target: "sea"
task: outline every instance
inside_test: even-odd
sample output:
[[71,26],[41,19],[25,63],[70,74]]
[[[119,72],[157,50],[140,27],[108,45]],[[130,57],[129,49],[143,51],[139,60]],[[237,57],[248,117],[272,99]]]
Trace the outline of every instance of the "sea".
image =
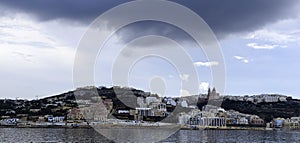
[[[163,143],[196,143],[200,142],[217,143],[217,142],[224,143],[244,143],[253,142],[282,143],[300,143],[300,131],[294,130],[278,130],[274,131],[260,130],[180,130],[162,140],[158,142]],[[111,143],[116,142],[108,139],[96,131],[92,128],[88,129],[79,128],[75,129],[59,128],[0,128],[0,143],[6,143],[41,142],[88,142],[107,143]],[[129,135],[128,138],[132,138]],[[126,140],[121,142],[127,142]],[[118,138],[118,135],[115,136]]]

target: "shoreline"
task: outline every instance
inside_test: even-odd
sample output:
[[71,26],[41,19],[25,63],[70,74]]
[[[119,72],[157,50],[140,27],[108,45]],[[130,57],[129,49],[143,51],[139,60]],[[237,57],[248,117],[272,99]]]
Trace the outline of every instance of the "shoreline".
[[0,128],[64,128],[73,129],[80,128],[84,128],[89,129],[87,128],[92,128],[92,127],[88,125],[84,125],[76,127],[71,126],[67,125],[36,125],[26,126],[20,125],[22,126],[16,125],[1,125]]
[[271,131],[276,130],[275,128],[271,128],[259,127],[200,127],[192,128],[186,127],[182,127],[181,130],[260,130]]
[[[195,127],[197,128],[185,127],[184,126],[179,129],[181,130],[260,130],[271,131],[275,131],[285,129],[283,128],[274,128],[256,127]],[[94,127],[87,125],[83,125],[75,127],[67,125],[60,125],[62,126],[54,125],[48,125],[46,126],[40,125],[24,126],[2,125],[1,124],[0,128],[43,128],[47,129],[47,128],[51,129],[51,128],[55,129],[59,128],[70,129],[90,129]],[[129,128],[133,129],[137,127],[123,127],[125,128]],[[141,126],[137,128],[149,128],[149,127],[146,127]],[[150,128],[157,128],[155,127],[150,127]],[[156,127],[158,128],[160,128],[160,127]]]

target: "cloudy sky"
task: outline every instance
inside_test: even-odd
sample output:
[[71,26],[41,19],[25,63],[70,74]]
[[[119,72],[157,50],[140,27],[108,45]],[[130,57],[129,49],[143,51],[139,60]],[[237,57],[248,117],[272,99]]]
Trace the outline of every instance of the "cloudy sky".
[[[118,5],[129,1],[121,0],[91,0],[87,2],[79,0],[26,0],[0,0],[0,65],[1,69],[0,76],[0,98],[25,98],[30,99],[52,95],[74,89],[73,82],[73,67],[76,50],[80,40],[92,21],[104,12]],[[237,95],[269,93],[276,93],[288,95],[299,98],[300,68],[300,48],[300,0],[250,0],[246,1],[234,0],[223,1],[211,0],[198,0],[182,1],[176,0],[175,2],[191,9],[204,19],[216,35],[220,43],[224,57],[226,68],[226,81],[225,94]],[[123,43],[135,38],[146,35],[160,35],[172,38],[181,43],[191,56],[199,77],[199,92],[205,92],[209,86],[213,86],[210,67],[219,66],[218,62],[206,60],[204,53],[199,49],[194,48],[193,42],[189,40],[189,36],[174,26],[159,22],[151,21],[130,24],[121,29],[108,41],[107,48],[100,53],[95,66],[95,79],[97,86],[111,86],[110,70],[115,55],[119,54]],[[181,82],[188,82],[191,77],[185,74],[178,74],[173,66],[159,58],[149,57],[138,62],[133,66],[130,74],[129,85],[143,90],[150,91],[160,87],[155,91],[168,96],[174,95],[195,94],[193,93],[181,93],[180,88]],[[133,50],[124,54],[129,57],[137,51]],[[142,44],[143,48],[151,47],[153,43]],[[159,45],[167,50],[169,45]],[[174,54],[174,50],[170,49],[170,53]],[[164,81],[163,85],[160,80]]]

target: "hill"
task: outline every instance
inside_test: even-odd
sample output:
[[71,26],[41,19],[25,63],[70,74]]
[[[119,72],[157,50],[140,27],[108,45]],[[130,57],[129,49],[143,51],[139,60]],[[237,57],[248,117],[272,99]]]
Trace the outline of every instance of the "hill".
[[[18,117],[26,115],[29,116],[40,116],[44,115],[65,116],[69,109],[79,106],[75,99],[75,90],[41,99],[37,100],[14,100],[4,99],[0,100],[0,114],[1,118],[7,116],[14,117]],[[238,111],[242,113],[258,115],[266,121],[268,122],[274,118],[279,117],[288,118],[296,116],[300,116],[300,100],[287,97],[286,101],[268,102],[260,102],[232,100],[231,98],[224,98],[224,100],[220,99],[214,101],[210,101],[211,104],[216,103],[221,103],[221,107],[226,110],[230,110],[230,109]],[[135,107],[131,107],[127,106],[122,102],[126,102],[126,100],[121,100],[117,97],[116,92],[126,98],[131,97],[128,95],[135,95],[135,97],[140,97],[159,96],[154,94],[153,94],[132,88],[110,87],[112,88],[101,87],[99,88],[95,88],[98,94],[103,100],[110,99],[113,103],[111,114],[118,116],[116,111],[124,109],[125,110],[129,110]],[[175,99],[175,101],[184,100],[193,101],[188,104],[193,105],[197,105],[200,110],[203,106],[207,104],[208,100],[204,98],[199,98],[198,102],[194,102],[199,96],[195,95],[190,97],[184,97]],[[79,89],[84,92],[86,95],[90,95],[90,90],[92,89],[86,88]],[[172,108],[168,108],[168,111],[172,111]],[[92,103],[96,101],[91,100]]]

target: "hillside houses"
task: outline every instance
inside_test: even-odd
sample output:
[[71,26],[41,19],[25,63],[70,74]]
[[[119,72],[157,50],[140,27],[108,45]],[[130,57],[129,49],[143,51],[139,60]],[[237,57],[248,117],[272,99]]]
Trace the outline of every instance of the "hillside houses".
[[288,97],[288,96],[273,94],[262,94],[262,95],[246,96],[224,96],[224,100],[227,99],[235,101],[242,101],[256,103],[261,103],[266,102],[264,103],[279,102],[286,102]]
[[183,125],[209,127],[215,127],[236,126],[258,126],[262,127],[266,126],[264,120],[259,117],[255,115],[244,114],[233,110],[227,111],[226,111],[222,108],[216,106],[208,105],[202,108],[202,110],[196,109],[195,109],[188,113],[180,113],[180,115],[178,119],[178,123]]
[[[113,87],[109,88],[103,87],[99,88],[93,87],[85,87],[55,96],[30,101],[21,99],[15,100],[8,99],[0,100],[0,119],[3,124],[11,119],[18,119],[16,124],[21,125],[49,125],[88,124],[97,122],[99,123],[106,122],[111,119],[144,121],[155,122],[163,120],[170,115],[174,116],[175,123],[178,119],[179,124],[189,125],[222,127],[227,126],[264,126],[266,123],[264,116],[253,113],[243,114],[257,108],[268,109],[272,107],[285,107],[291,109],[295,109],[292,107],[298,107],[300,101],[291,99],[290,97],[281,95],[268,95],[266,94],[254,96],[220,96],[215,89],[211,90],[207,94],[199,96],[181,97],[163,97],[131,88]],[[277,110],[273,112],[280,113],[273,117],[283,117],[282,126],[298,127],[299,123],[297,117],[297,110],[293,110],[293,116],[285,116],[281,113],[291,114],[282,110]],[[222,108],[215,106],[206,104],[199,106],[198,98],[206,102],[209,98],[217,101],[224,99]],[[115,92],[114,88],[118,89],[119,94],[129,96],[134,96],[132,103],[129,107],[126,103],[119,99]],[[281,123],[276,121],[276,126],[280,127]],[[243,108],[245,112],[238,111]],[[224,104],[227,108],[223,108]],[[77,97],[74,94],[76,91]],[[247,108],[242,107],[247,105]],[[206,100],[201,99],[206,98]]]

